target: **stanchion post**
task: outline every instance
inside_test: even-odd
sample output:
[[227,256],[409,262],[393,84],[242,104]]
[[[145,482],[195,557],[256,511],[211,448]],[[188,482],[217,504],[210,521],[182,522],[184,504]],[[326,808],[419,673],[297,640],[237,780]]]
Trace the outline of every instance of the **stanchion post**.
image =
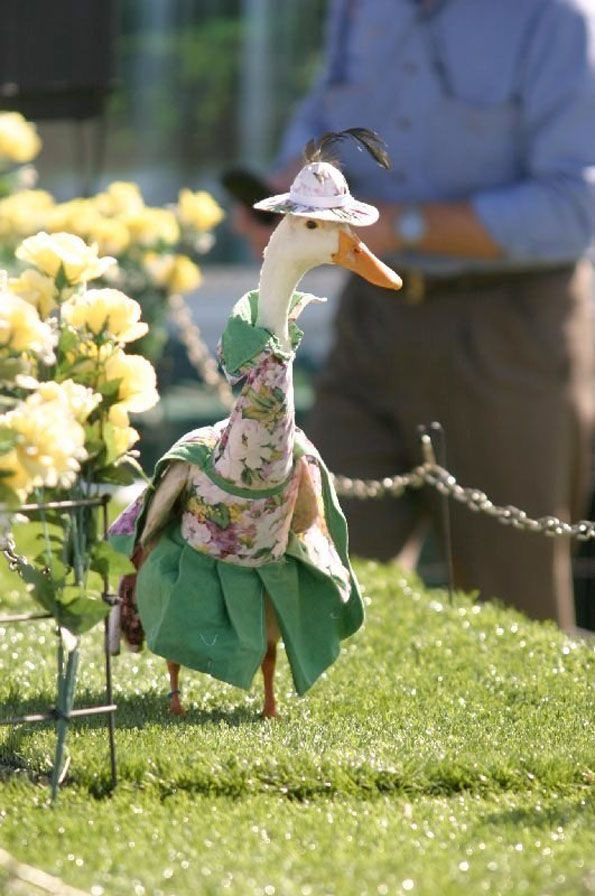
[[[439,422],[435,421],[428,425],[421,425],[418,430],[423,463],[437,464],[446,470],[446,439],[444,429]],[[439,498],[440,506],[440,526],[443,549],[443,555],[447,573],[447,585],[449,604],[453,604],[454,579],[451,522],[448,495],[442,493]]]

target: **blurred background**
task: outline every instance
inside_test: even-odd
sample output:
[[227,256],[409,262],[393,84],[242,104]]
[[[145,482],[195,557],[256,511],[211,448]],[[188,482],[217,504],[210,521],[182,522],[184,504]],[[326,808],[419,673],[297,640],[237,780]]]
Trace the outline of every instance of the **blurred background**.
[[[293,103],[309,85],[318,64],[326,0],[149,0],[3,0],[3,27],[0,39],[0,100],[3,110],[15,109],[37,123],[44,150],[36,161],[40,184],[61,200],[92,193],[115,179],[137,181],[148,204],[159,205],[174,200],[180,187],[208,189],[224,202],[218,181],[222,170],[238,163],[266,172]],[[245,260],[245,247],[222,225],[210,258],[213,262]]]
[[[180,188],[209,191],[228,213],[232,205],[219,180],[226,169],[240,165],[264,174],[270,169],[284,124],[298,98],[303,95],[318,67],[327,0],[135,0],[3,0],[3,27],[0,37],[0,109],[17,111],[36,124],[43,146],[33,164],[38,174],[37,187],[49,191],[59,202],[94,194],[120,179],[138,184],[147,205],[163,206],[176,201]],[[148,468],[180,432],[223,416],[217,395],[201,386],[171,323],[171,340],[158,366],[162,399],[156,411],[143,416],[143,459]],[[203,282],[184,298],[212,353],[233,303],[257,283],[259,264],[243,241],[233,233],[229,213],[216,230],[213,246],[200,259]],[[297,369],[298,414],[304,414],[311,399],[310,376],[327,351],[333,302],[340,283],[338,272],[329,267],[311,274],[304,288],[330,299],[326,305],[314,305],[304,317],[305,338]]]

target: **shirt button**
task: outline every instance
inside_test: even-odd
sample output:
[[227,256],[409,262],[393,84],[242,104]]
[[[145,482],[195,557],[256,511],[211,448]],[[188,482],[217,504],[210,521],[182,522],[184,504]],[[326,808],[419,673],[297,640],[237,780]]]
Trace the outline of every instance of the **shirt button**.
[[411,60],[406,60],[402,62],[401,67],[402,71],[407,74],[413,74],[417,73],[418,69],[418,64]]
[[403,130],[408,130],[411,126],[412,122],[410,118],[406,116],[401,116],[396,119],[396,123],[397,127]]
[[408,178],[406,172],[402,170],[393,170],[392,174],[392,178],[394,182],[400,183],[404,183]]

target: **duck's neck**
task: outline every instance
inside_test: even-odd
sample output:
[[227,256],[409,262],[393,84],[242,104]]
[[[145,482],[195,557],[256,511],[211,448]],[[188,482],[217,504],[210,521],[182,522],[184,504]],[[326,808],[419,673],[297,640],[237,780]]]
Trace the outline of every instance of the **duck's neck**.
[[277,337],[283,350],[290,351],[291,347],[289,336],[288,317],[291,299],[300,281],[309,268],[291,259],[283,252],[275,251],[276,247],[274,233],[265,255],[260,275],[258,309],[256,325],[267,329]]

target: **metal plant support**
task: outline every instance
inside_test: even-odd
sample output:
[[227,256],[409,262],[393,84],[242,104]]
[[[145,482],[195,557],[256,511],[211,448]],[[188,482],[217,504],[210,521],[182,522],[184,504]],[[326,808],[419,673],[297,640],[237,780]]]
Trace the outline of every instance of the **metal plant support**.
[[[50,779],[52,802],[56,799],[58,789],[68,770],[68,762],[64,759],[66,740],[69,725],[72,720],[101,714],[106,715],[110,758],[111,784],[114,789],[117,781],[114,714],[117,708],[113,701],[111,657],[108,642],[108,620],[106,616],[104,627],[105,689],[106,702],[100,705],[74,709],[74,699],[79,658],[78,639],[60,626],[56,626],[57,684],[56,705],[43,712],[0,720],[0,725],[15,725],[45,722],[56,722],[56,742],[54,758]],[[18,508],[18,513],[30,515],[49,510],[60,510],[72,513],[83,508],[101,508],[103,538],[106,537],[108,525],[107,510],[109,495],[85,499],[25,504]],[[0,617],[0,624],[29,623],[53,618],[51,613],[25,613]],[[1,546],[10,568],[15,568],[18,561],[12,538]],[[102,576],[102,599],[112,607],[118,598],[110,593],[107,574]]]

